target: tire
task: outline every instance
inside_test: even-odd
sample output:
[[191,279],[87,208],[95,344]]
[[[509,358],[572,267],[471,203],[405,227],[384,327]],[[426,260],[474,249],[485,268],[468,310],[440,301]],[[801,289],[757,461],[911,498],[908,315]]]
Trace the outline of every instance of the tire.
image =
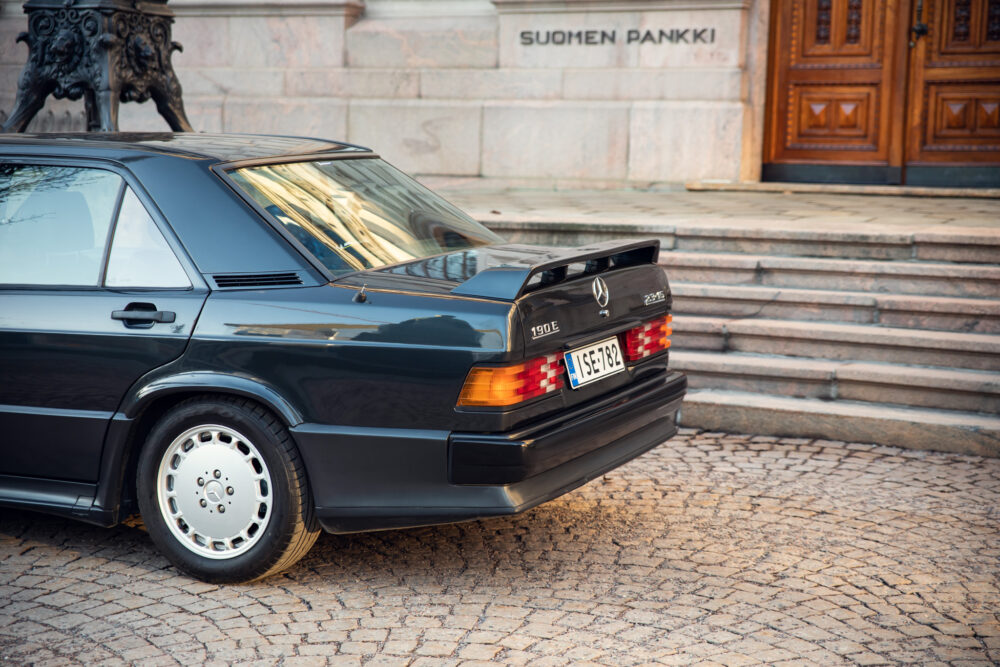
[[270,412],[248,399],[212,395],[185,400],[162,417],[152,429],[138,458],[137,492],[140,511],[154,544],[179,570],[210,583],[237,583],[260,579],[290,567],[308,552],[319,534],[304,466],[288,431]]

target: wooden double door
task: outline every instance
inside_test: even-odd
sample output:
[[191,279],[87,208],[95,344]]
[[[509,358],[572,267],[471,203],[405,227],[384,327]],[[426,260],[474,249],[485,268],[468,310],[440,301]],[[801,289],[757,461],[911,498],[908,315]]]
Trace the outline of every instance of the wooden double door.
[[1000,187],[1000,0],[773,0],[763,178],[774,180]]

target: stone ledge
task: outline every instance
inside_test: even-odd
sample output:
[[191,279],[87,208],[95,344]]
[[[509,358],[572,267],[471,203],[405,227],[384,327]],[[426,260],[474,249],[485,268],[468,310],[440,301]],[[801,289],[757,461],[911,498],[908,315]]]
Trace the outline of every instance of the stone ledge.
[[953,368],[933,368],[907,365],[821,359],[808,359],[735,353],[722,354],[690,350],[670,350],[670,366],[683,371],[691,370],[719,374],[747,374],[777,378],[789,378],[820,381],[848,381],[939,390],[943,392],[975,392],[1000,397],[1000,372],[983,371]]
[[904,311],[915,311],[940,314],[962,314],[987,317],[1000,317],[1000,300],[992,299],[958,298],[917,295],[885,294],[875,295],[875,301],[878,308],[883,310]]
[[841,380],[929,388],[946,391],[971,392],[1000,395],[1000,373],[962,369],[911,367],[907,366],[852,362],[838,364],[835,368],[837,380]]
[[946,279],[960,277],[964,279],[975,278],[1000,281],[1000,267],[995,266],[959,265],[929,262],[888,262],[873,260],[860,260],[846,258],[761,257],[760,262],[761,268],[824,272],[847,272],[853,274],[880,275],[900,277],[929,277]]
[[798,290],[756,286],[710,285],[671,281],[674,315],[695,315],[722,316],[734,318],[765,318],[775,320],[797,320],[847,322],[859,324],[877,324],[875,300],[863,294],[815,290],[813,294]]
[[[799,220],[776,220],[772,218],[744,218],[706,214],[700,215],[680,214],[676,215],[638,216],[607,214],[600,215],[559,211],[558,213],[476,213],[485,224],[521,229],[560,229],[568,233],[617,229],[623,232],[653,230],[685,236],[726,239],[801,241],[840,244],[873,244],[891,246],[913,246],[915,232],[901,232],[873,229],[871,224],[843,223],[839,227],[835,221],[824,221],[810,229],[804,229]],[[963,245],[974,246],[1000,247],[1000,233],[992,229],[984,229],[980,234],[962,233]],[[956,267],[940,261],[915,264],[885,264],[891,272],[904,273],[913,270],[920,272],[925,267]],[[767,257],[769,261],[799,260],[819,263],[864,261],[868,258],[794,257]],[[536,108],[546,102],[527,102],[522,106],[526,109]],[[486,104],[487,110],[496,106],[515,106],[499,102]],[[983,268],[994,268],[1000,277],[1000,269],[993,267]]]
[[1000,373],[951,368],[931,368],[907,365],[821,359],[809,359],[727,352],[709,352],[672,348],[669,359],[671,367],[688,375],[690,389],[697,390],[737,391],[791,398],[813,398],[885,403],[908,407],[918,407],[994,415],[1000,414]]
[[686,266],[702,268],[712,268],[746,270],[753,272],[759,267],[762,257],[722,253],[692,253],[681,251],[673,251],[660,254],[660,264],[670,267],[677,266]]
[[[753,272],[757,270],[803,272],[822,274],[844,274],[857,277],[889,277],[899,279],[938,279],[942,281],[967,280],[974,279],[998,282],[995,294],[1000,294],[1000,267],[970,264],[954,264],[923,262],[888,262],[877,260],[866,260],[826,258],[780,257],[723,253],[702,253],[679,251],[671,251],[660,254],[660,263],[668,267],[710,268],[744,270]],[[670,234],[676,230],[671,226]]]
[[968,333],[1000,333],[1000,300],[985,298],[965,298],[902,294],[885,294],[847,290],[851,286],[832,281],[822,289],[806,289],[765,285],[731,285],[718,278],[710,282],[697,282],[682,274],[682,280],[671,279],[675,313],[717,315],[745,318],[850,322],[857,324],[873,324],[904,329],[932,329]]
[[366,4],[365,11],[365,17],[374,19],[391,18],[411,18],[473,16],[492,16],[496,14],[496,10],[490,0],[434,0],[429,2],[425,0],[419,2],[412,0],[380,0],[379,2]]
[[281,16],[343,16],[350,21],[360,16],[364,9],[364,2],[360,0],[169,0],[169,6],[177,17],[219,16],[231,17],[256,16],[274,17]]
[[[983,239],[991,240],[993,245],[1000,247],[1000,229],[995,228],[965,227],[948,225],[946,226],[938,226],[916,231],[913,238],[916,243],[929,244],[968,245],[983,245]],[[1000,216],[1000,207],[997,212]]]
[[686,351],[690,350],[722,352],[726,351],[727,343],[725,329],[727,318],[679,315],[673,318],[673,332],[671,338],[672,344],[671,351],[678,350]]
[[731,336],[765,336],[771,338],[796,339],[814,342],[831,342],[855,345],[887,346],[922,350],[931,353],[935,351],[946,352],[966,352],[986,356],[997,356],[1000,362],[1000,337],[986,334],[963,333],[893,328],[839,323],[752,319],[735,319],[727,322],[726,329]]
[[984,334],[971,334],[834,323],[736,319],[725,323],[725,349],[747,353],[797,357],[961,368],[992,371],[1000,370],[1000,336]]
[[817,360],[733,354],[722,354],[684,350],[671,350],[669,357],[670,367],[683,371],[694,370],[718,374],[738,374],[751,373],[755,375],[765,375],[772,378],[795,379],[830,382],[834,380],[837,368],[842,366],[842,362],[827,360]]
[[721,9],[747,9],[750,5],[750,0],[491,0],[497,9],[498,14],[537,14],[620,12],[640,12]]
[[[719,257],[740,255],[760,257],[760,269],[796,270],[790,263],[800,262],[800,270],[811,272],[853,272],[844,262],[860,262],[860,267],[884,267],[869,275],[938,275],[941,267],[970,276],[966,271],[972,271],[985,280],[1000,280],[1000,270],[990,258],[997,256],[1000,262],[1000,234],[988,227],[975,236],[962,231],[967,243],[959,246],[944,244],[915,244],[914,230],[902,231],[895,227],[862,222],[810,221],[693,214],[586,213],[569,211],[539,211],[507,213],[473,209],[472,213],[480,222],[497,230],[521,232],[522,242],[532,243],[531,236],[550,238],[561,235],[563,244],[582,244],[614,234],[629,236],[644,234],[673,237],[673,241],[662,245],[663,250],[678,251],[685,255],[708,254]],[[945,293],[946,296],[979,296],[975,294]],[[547,181],[539,178],[534,184],[541,188]],[[919,262],[887,262],[882,260],[914,260]],[[803,229],[802,224],[815,225],[810,229]]]
[[751,319],[677,313],[673,322],[673,346],[680,349],[730,351],[753,355],[768,355],[847,362],[856,361],[957,368],[986,371],[1000,371],[1000,337],[991,334],[965,333],[884,327],[873,325],[810,321]]
[[1000,199],[1000,188],[962,188],[874,185],[792,183],[780,182],[746,182],[731,180],[693,180],[685,183],[686,189],[692,191],[747,192],[841,194],[854,194],[871,195],[952,198],[958,197],[971,198]]
[[794,223],[778,226],[771,221],[763,221],[736,219],[723,221],[716,219],[716,223],[725,222],[725,226],[713,226],[711,219],[702,217],[697,224],[675,224],[675,234],[696,237],[710,237],[726,239],[812,241],[825,243],[848,244],[913,245],[913,234],[875,231],[865,231],[865,225],[846,225],[838,229],[803,229]]
[[900,407],[883,404],[765,396],[749,393],[712,390],[697,390],[687,393],[679,419],[682,426],[717,431],[741,432],[790,437],[804,437],[878,444],[905,448],[948,452],[1000,458],[1000,418],[972,413]]
[[678,282],[671,283],[673,297],[720,299],[746,301],[752,303],[762,302],[771,303],[790,303],[845,306],[865,308],[874,308],[877,302],[875,296],[865,293],[841,291],[833,289],[827,290],[817,290],[760,286],[731,285],[716,283]]

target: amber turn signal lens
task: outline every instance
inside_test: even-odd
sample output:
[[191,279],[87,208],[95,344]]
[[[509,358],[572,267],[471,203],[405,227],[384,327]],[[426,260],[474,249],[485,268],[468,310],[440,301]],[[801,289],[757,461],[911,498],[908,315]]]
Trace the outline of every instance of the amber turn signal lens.
[[561,353],[535,358],[523,363],[501,367],[474,367],[467,377],[458,401],[457,406],[485,406],[500,407],[513,405],[547,393],[556,391],[562,387],[563,362]]
[[624,335],[624,341],[625,355],[628,361],[635,361],[645,358],[670,347],[670,342],[672,315],[668,315],[651,321],[627,331]]

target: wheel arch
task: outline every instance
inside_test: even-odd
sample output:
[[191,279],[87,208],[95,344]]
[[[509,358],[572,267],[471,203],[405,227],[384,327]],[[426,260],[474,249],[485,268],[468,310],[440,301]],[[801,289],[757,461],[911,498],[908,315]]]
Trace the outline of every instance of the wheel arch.
[[113,525],[136,509],[134,494],[136,470],[142,443],[156,422],[174,406],[193,397],[236,396],[253,400],[276,415],[288,429],[304,422],[301,413],[275,390],[251,378],[202,371],[181,373],[157,379],[131,390],[113,418],[106,437],[102,459],[99,488],[91,511],[95,521],[104,525]]
[[236,395],[255,400],[274,412],[289,428],[304,422],[300,412],[277,391],[256,379],[238,375],[231,375],[207,371],[191,371],[158,378],[131,390],[121,405],[119,412],[129,419],[134,419],[145,411],[152,404],[177,394],[186,394],[186,397],[196,394],[213,394]]

